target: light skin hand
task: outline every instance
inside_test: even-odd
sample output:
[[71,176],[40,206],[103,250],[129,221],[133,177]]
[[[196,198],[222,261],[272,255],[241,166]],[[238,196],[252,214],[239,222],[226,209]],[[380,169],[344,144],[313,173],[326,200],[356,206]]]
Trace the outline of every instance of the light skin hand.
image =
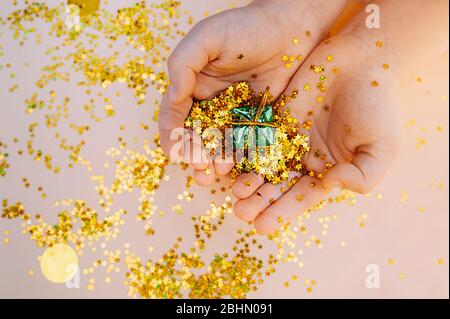
[[[331,39],[318,46],[299,70],[287,89],[286,93],[298,88],[300,89],[299,97],[290,103],[292,114],[301,120],[310,119],[313,124],[311,130],[306,132],[310,137],[311,151],[305,157],[305,165],[307,169],[315,172],[313,177],[307,175],[299,178],[298,182],[289,189],[286,185],[273,185],[265,182],[259,177],[252,173],[239,176],[233,186],[233,192],[239,199],[235,205],[234,211],[238,218],[248,222],[253,222],[256,230],[262,234],[269,234],[317,203],[334,187],[341,187],[360,193],[368,193],[380,182],[396,155],[398,147],[398,129],[394,93],[395,84],[390,70],[385,70],[381,61],[372,52],[383,49],[367,47],[366,43],[353,36],[342,35]],[[310,70],[310,65],[325,66],[325,71],[318,74]],[[322,92],[315,86],[320,82],[320,75],[327,78],[321,82],[327,87],[327,92]],[[327,163],[335,164],[322,178],[317,178],[317,173],[324,172]],[[306,83],[311,87],[306,93],[303,89]],[[316,101],[319,96],[324,97],[322,102]],[[374,87],[374,81],[379,85]],[[332,61],[327,60],[331,55]],[[280,191],[283,186],[285,191]]]
[[[255,91],[263,91],[268,85],[275,97],[282,93],[302,61],[294,61],[291,68],[287,68],[281,58],[285,54],[289,56],[307,56],[316,45],[326,36],[326,32],[345,6],[346,0],[333,1],[323,0],[306,1],[288,0],[284,1],[268,0],[257,0],[247,7],[229,10],[206,19],[197,24],[178,45],[168,60],[169,77],[171,84],[162,101],[159,118],[159,126],[162,148],[169,156],[171,147],[177,142],[170,140],[170,133],[173,129],[182,127],[194,100],[208,99],[232,83],[239,81],[248,81]],[[187,159],[193,166],[195,180],[201,185],[207,185],[213,182],[216,175],[225,175],[230,171],[234,164],[227,159],[218,158],[210,159],[202,148],[201,143],[193,143],[192,147],[203,154],[201,161],[193,163],[192,158]],[[308,39],[305,35],[305,30],[311,30],[311,35]],[[292,44],[296,36],[301,42],[297,45]],[[206,175],[206,169],[211,173]]]
[[[334,187],[342,187],[360,193],[370,192],[382,179],[394,159],[398,149],[399,124],[397,120],[395,95],[396,87],[411,75],[411,71],[448,52],[448,0],[432,0],[424,6],[423,1],[382,0],[372,2],[379,6],[382,14],[382,29],[367,29],[364,23],[366,16],[364,12],[358,15],[334,38],[318,46],[300,69],[290,84],[287,93],[308,83],[315,92],[304,93],[290,105],[294,115],[303,120],[309,116],[309,111],[314,111],[310,118],[313,122],[312,130],[309,132],[312,152],[305,156],[305,165],[310,170],[322,172],[326,161],[336,164],[321,178],[304,176],[293,186],[285,192],[280,191],[282,186],[268,184],[254,174],[241,175],[233,186],[233,191],[239,199],[235,204],[235,215],[248,222],[253,222],[256,229],[263,234],[269,234],[317,203]],[[328,70],[322,74],[327,78],[324,84],[328,88],[327,92],[317,92],[316,86],[318,75],[309,70],[309,65],[324,65]],[[327,158],[322,160],[314,156],[317,149]],[[323,103],[318,104],[316,99],[319,94],[324,97]],[[377,41],[381,41],[381,47],[374,46]],[[328,56],[334,57],[332,63],[327,60]],[[339,72],[331,72],[335,67]]]

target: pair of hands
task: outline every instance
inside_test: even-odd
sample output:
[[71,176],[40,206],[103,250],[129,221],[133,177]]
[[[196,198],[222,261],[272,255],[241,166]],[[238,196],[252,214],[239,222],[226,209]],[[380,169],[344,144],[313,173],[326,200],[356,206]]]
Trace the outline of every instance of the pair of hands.
[[[298,182],[290,188],[285,184],[265,183],[262,177],[252,173],[244,174],[238,177],[233,185],[233,192],[238,199],[233,210],[237,217],[248,222],[253,222],[257,231],[263,234],[270,234],[287,222],[317,203],[334,187],[341,187],[360,193],[368,193],[379,183],[396,155],[398,139],[394,101],[394,82],[391,72],[387,67],[388,61],[383,61],[383,47],[351,29],[323,41],[327,32],[341,12],[347,1],[285,1],[260,0],[246,7],[226,11],[199,22],[178,45],[169,59],[168,64],[171,84],[162,102],[159,121],[162,147],[167,155],[175,142],[170,140],[170,134],[173,129],[182,127],[192,105],[193,99],[207,99],[236,81],[248,81],[254,90],[263,91],[268,85],[274,97],[299,89],[299,96],[287,105],[302,124],[306,119],[313,122],[312,128],[307,133],[310,137],[311,150],[304,158],[305,167],[309,170],[320,172],[324,171],[326,163],[333,165],[321,179],[316,176],[298,176]],[[206,157],[202,163],[193,163],[195,181],[202,185],[207,185],[213,182],[216,175],[227,175],[233,166],[219,158],[211,159]],[[305,58],[295,60],[289,68],[282,59],[283,55]],[[311,65],[326,67],[319,73],[311,70]],[[316,87],[318,83],[322,83],[322,90]]]

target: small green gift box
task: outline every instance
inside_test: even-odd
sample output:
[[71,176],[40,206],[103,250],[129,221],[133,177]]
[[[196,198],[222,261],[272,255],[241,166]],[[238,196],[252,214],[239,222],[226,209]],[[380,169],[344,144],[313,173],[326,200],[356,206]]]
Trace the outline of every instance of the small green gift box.
[[266,105],[261,108],[248,106],[238,107],[231,110],[233,122],[233,142],[235,149],[246,147],[251,148],[263,147],[275,144],[275,127],[273,124],[273,111],[272,106]]

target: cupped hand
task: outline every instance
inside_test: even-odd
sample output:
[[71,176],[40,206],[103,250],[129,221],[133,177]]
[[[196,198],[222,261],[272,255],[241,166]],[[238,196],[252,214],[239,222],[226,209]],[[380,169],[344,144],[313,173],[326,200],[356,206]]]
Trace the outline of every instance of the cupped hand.
[[[232,83],[239,81],[248,81],[255,91],[263,91],[268,85],[275,97],[281,94],[302,62],[302,57],[306,57],[317,44],[326,36],[325,32],[335,20],[347,2],[343,0],[330,2],[326,0],[302,1],[291,0],[285,1],[258,0],[246,7],[224,11],[197,23],[179,44],[169,58],[168,63],[169,78],[171,83],[161,105],[159,117],[159,126],[162,149],[172,158],[171,149],[178,142],[170,137],[173,130],[184,126],[184,122],[191,108],[194,99],[208,99]],[[194,178],[201,185],[210,184],[216,175],[226,175],[234,165],[232,159],[217,157],[212,160],[202,147],[202,142],[192,142],[192,132],[186,147],[192,147],[191,151],[180,154],[184,161],[191,163],[194,169]],[[201,154],[198,161],[191,156],[196,152]],[[283,56],[291,57],[286,60]]]
[[308,173],[300,177],[293,172],[291,177],[297,178],[297,183],[290,187],[285,184],[274,185],[263,181],[261,177],[251,173],[239,176],[233,186],[233,192],[239,198],[234,209],[236,215],[242,220],[253,223],[257,231],[263,234],[270,234],[286,223],[316,204],[334,187],[341,187],[360,193],[368,193],[380,182],[396,155],[398,146],[398,130],[395,100],[395,85],[388,61],[384,61],[384,49],[373,42],[368,42],[350,35],[341,35],[326,41],[316,48],[298,71],[286,91],[288,93],[295,89],[299,89],[300,95],[288,105],[301,123],[305,123],[303,128],[310,137],[311,150],[303,159]]

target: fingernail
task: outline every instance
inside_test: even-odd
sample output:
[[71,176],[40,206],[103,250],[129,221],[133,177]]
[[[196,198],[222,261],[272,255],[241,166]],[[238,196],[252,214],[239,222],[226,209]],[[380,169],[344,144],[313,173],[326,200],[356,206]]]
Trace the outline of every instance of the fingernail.
[[168,94],[170,102],[175,103],[178,101],[178,93],[176,87],[175,87],[172,85],[170,85],[168,89]]

